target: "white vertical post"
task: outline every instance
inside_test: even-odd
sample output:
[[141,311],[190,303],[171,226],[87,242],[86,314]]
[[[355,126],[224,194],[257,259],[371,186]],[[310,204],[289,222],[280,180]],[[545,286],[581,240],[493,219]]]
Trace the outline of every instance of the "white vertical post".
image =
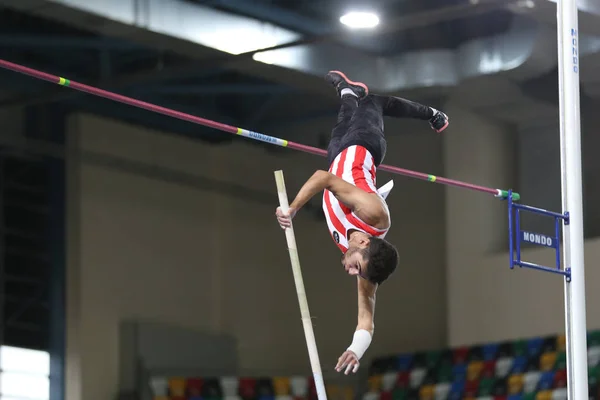
[[[318,400],[327,400],[325,387],[315,338],[308,304],[301,271],[300,264],[294,232],[293,226],[285,229],[286,238],[292,267],[301,314],[311,367],[317,392]],[[280,206],[284,212],[288,212],[289,206],[283,173],[280,169],[274,172]]]
[[569,212],[570,220],[569,224],[564,226],[563,249],[564,266],[571,269],[571,281],[564,282],[567,369],[568,373],[568,400],[588,400],[587,339],[586,315],[583,220],[581,145],[579,64],[578,27],[578,10],[576,0],[557,0],[557,9],[559,78],[561,165],[562,209]]

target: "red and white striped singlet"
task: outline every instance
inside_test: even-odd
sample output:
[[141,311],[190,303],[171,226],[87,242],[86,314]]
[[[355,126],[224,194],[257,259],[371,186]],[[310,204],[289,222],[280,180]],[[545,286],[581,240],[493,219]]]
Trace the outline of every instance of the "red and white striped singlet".
[[[385,205],[385,197],[381,196],[376,187],[376,169],[373,156],[362,146],[353,145],[347,148],[337,155],[330,167],[329,172],[339,177],[353,185],[369,193],[377,193],[382,199]],[[323,208],[332,238],[343,254],[348,250],[348,233],[351,229],[358,230],[379,238],[384,238],[389,229],[378,229],[370,226],[358,218],[349,207],[342,203],[329,191],[325,189],[323,199]]]

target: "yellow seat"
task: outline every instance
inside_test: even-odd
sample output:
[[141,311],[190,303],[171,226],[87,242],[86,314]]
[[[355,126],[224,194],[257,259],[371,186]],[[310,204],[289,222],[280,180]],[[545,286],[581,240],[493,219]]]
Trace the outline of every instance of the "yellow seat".
[[169,389],[170,397],[185,397],[186,395],[186,380],[183,378],[170,378],[168,383],[169,385]]
[[480,376],[484,366],[484,363],[481,361],[474,361],[470,363],[469,363],[467,367],[467,380],[469,381],[473,381],[478,380]]
[[419,399],[422,400],[433,400],[434,398],[434,386],[432,385],[425,385],[420,388],[419,393]]
[[382,384],[382,375],[373,375],[375,376],[370,376],[368,379],[368,383],[369,391],[374,392],[379,392]]
[[548,352],[541,355],[540,360],[540,370],[544,372],[550,371],[553,370],[557,359],[557,353],[555,352]]
[[550,390],[545,390],[537,393],[535,399],[538,400],[552,400],[552,391]]
[[557,352],[565,352],[566,350],[566,335],[562,334],[563,335],[558,335],[556,341]]
[[153,397],[153,400],[169,400],[171,399],[167,396],[157,396]]
[[524,379],[522,374],[515,374],[508,377],[508,391],[509,395],[515,395],[521,393],[523,389],[524,383]]
[[273,387],[275,396],[282,396],[289,395],[290,393],[290,381],[289,377],[274,377],[273,380]]
[[333,400],[339,400],[341,396],[341,388],[337,385],[332,384],[328,384],[327,386],[326,384],[326,390],[327,398]]

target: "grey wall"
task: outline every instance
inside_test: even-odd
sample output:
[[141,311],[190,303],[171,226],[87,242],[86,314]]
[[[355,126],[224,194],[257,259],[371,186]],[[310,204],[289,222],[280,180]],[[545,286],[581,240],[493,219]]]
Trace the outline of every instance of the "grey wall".
[[[327,168],[322,158],[291,151],[278,155],[241,142],[215,147],[87,115],[77,115],[70,120],[69,141],[74,151],[69,158],[68,356],[69,400],[104,400],[118,393],[120,353],[119,327],[123,320],[158,322],[200,333],[222,334],[235,339],[239,369],[260,374],[311,374],[285,239],[273,216],[278,203],[272,171],[283,168],[290,198],[316,168]],[[377,300],[376,337],[365,361],[366,365],[372,356],[413,349],[439,347],[445,343],[444,194],[442,187],[395,176],[396,186],[389,199],[394,226],[388,238],[398,246],[402,255],[401,269],[381,290]],[[338,357],[350,342],[356,321],[356,282],[344,274],[339,265],[340,253],[331,241],[324,221],[300,212],[294,226],[323,369],[329,375]],[[421,122],[388,126],[390,141],[386,163],[437,173],[442,173],[442,148],[440,138]],[[328,130],[333,121],[327,120],[296,128]],[[390,176],[381,172],[378,183],[382,185]]]

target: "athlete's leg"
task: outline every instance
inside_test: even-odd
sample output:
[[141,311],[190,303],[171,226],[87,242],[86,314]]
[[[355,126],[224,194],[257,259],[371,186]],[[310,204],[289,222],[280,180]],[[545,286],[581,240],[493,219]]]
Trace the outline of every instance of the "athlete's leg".
[[434,108],[403,98],[391,96],[371,95],[374,99],[382,105],[382,109],[383,115],[398,118],[411,118],[425,120],[429,121],[433,129],[440,132],[446,129],[448,125],[448,118],[445,114]]

